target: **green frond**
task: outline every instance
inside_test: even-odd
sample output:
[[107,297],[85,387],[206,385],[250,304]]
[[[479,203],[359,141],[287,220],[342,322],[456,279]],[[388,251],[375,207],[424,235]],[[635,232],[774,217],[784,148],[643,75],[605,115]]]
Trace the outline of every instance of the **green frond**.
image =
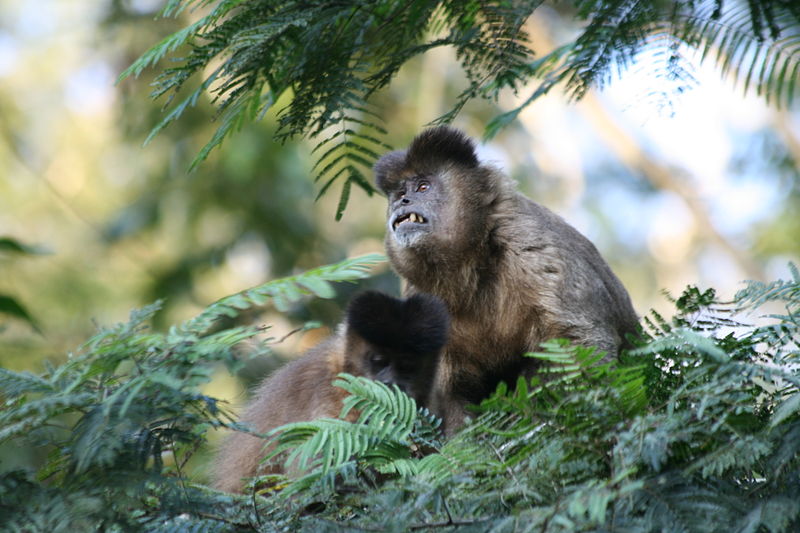
[[307,422],[295,422],[275,429],[270,433],[277,436],[275,449],[265,458],[269,460],[291,449],[285,461],[287,468],[296,465],[303,470],[313,470],[317,465],[323,474],[350,461],[354,451],[364,451],[369,448],[371,435],[368,429],[356,427],[344,420],[323,418]]
[[791,417],[797,417],[798,411],[800,411],[800,392],[795,392],[775,407],[774,413],[770,422],[770,427],[774,428]]
[[381,254],[369,254],[358,258],[348,259],[338,263],[313,269],[298,275],[274,280],[221,299],[207,307],[201,314],[178,327],[174,332],[192,332],[200,334],[208,330],[221,317],[236,317],[242,311],[272,302],[278,310],[285,311],[290,304],[308,295],[312,295],[322,298],[332,298],[335,294],[331,283],[338,282],[353,281],[367,277],[372,266],[385,260]]
[[800,308],[800,271],[796,265],[790,262],[789,268],[792,279],[788,280],[778,280],[768,283],[756,281],[748,281],[746,287],[735,294],[735,300],[743,309],[761,306],[768,301],[776,301],[785,302],[787,306],[796,311]]
[[317,156],[317,160],[312,170],[317,172],[313,180],[324,182],[317,195],[317,199],[324,195],[333,184],[343,178],[344,180],[335,216],[336,220],[341,220],[349,200],[351,187],[354,183],[370,196],[375,190],[363,173],[369,171],[381,152],[390,147],[372,134],[361,132],[373,129],[385,133],[382,127],[367,121],[346,117],[339,120],[339,129],[319,143],[314,149],[315,153],[324,146],[324,150]]
[[285,482],[280,497],[291,497],[301,492],[317,491],[321,494],[329,494],[343,483],[360,486],[377,472],[384,476],[407,478],[419,475],[429,476],[442,475],[444,470],[452,471],[452,462],[449,458],[429,459],[431,455],[418,455],[423,450],[428,454],[435,450],[441,438],[437,429],[441,422],[425,410],[417,410],[414,401],[395,387],[391,388],[366,378],[341,374],[334,383],[351,394],[345,400],[341,416],[345,417],[352,409],[359,412],[359,419],[353,423],[340,419],[324,419],[288,424],[270,432],[275,446],[265,460],[281,460],[293,470],[303,472],[301,477]]
[[[268,459],[284,455],[289,452],[285,461],[286,465],[300,465],[304,470],[317,469],[319,474],[323,475],[348,463],[354,458],[361,458],[379,468],[397,459],[406,459],[410,457],[411,449],[410,435],[414,426],[417,410],[414,400],[397,389],[362,377],[340,374],[334,383],[351,394],[345,399],[340,419],[324,419],[288,424],[272,431],[276,444]],[[359,419],[355,424],[342,419],[353,409],[359,411]]]
[[669,335],[650,342],[647,346],[633,350],[631,353],[635,355],[649,355],[666,352],[685,350],[690,353],[709,357],[719,362],[726,362],[729,358],[728,354],[717,346],[714,341],[694,331],[687,329],[676,329],[671,331]]
[[413,428],[417,415],[417,407],[414,400],[399,390],[396,386],[390,387],[382,383],[362,377],[355,377],[348,374],[340,374],[333,384],[347,391],[350,395],[345,398],[340,418],[346,417],[349,412],[354,410],[359,412],[359,420],[369,424],[378,430],[377,435],[381,438],[388,434],[392,440],[404,441]]
[[56,395],[27,400],[18,403],[13,410],[9,410],[0,415],[0,441],[28,434],[47,425],[51,419],[60,415],[85,409],[92,405],[94,398],[87,394],[72,394],[68,395]]
[[759,468],[763,460],[772,450],[771,440],[758,436],[744,435],[732,439],[728,442],[721,445],[709,453],[702,456],[685,470],[686,474],[691,474],[698,470],[703,478],[721,476],[729,471],[734,469],[740,472]]
[[0,389],[6,394],[10,396],[20,396],[27,393],[42,393],[52,390],[52,384],[48,381],[28,371],[16,372],[11,371],[4,368],[0,368]]
[[208,23],[207,19],[203,18],[168,36],[148,50],[118,76],[117,83],[121,82],[130,76],[137,77],[146,69],[157,64],[168,54],[173,52],[188,41],[192,37],[202,28]]
[[[539,79],[539,86],[519,107],[495,117],[487,126],[485,136],[490,139],[501,128],[516,119],[520,112],[557,85],[562,85],[572,99],[580,99],[590,88],[603,88],[616,77],[622,77],[632,67],[652,77],[658,85],[652,92],[668,102],[675,95],[697,84],[691,59],[694,52],[701,62],[711,60],[716,61],[722,75],[732,77],[743,89],[746,94],[755,93],[772,105],[791,107],[800,87],[800,10],[790,2],[728,2],[712,1],[690,2],[642,2],[635,0],[580,0],[575,2],[579,18],[586,21],[584,29],[574,41],[544,57],[548,62],[543,65],[534,60],[531,70],[523,76],[526,83]],[[463,105],[459,99],[454,107]]]
[[[442,453],[436,453],[425,456],[418,460],[413,461],[409,461],[409,474],[401,473],[401,475],[408,476],[412,474],[429,481],[435,485],[439,485],[450,479],[453,475],[463,471],[459,470],[459,466],[466,463],[456,459],[452,454],[448,454],[443,449]],[[474,458],[471,454],[469,457]]]
[[[251,326],[211,330],[216,317],[281,297],[287,303],[304,295],[333,296],[332,282],[363,279],[369,266],[383,259],[375,254],[326,266],[247,291],[211,305],[200,317],[163,333],[150,329],[149,324],[160,303],[131,312],[130,321],[103,328],[60,365],[49,365],[43,373],[0,371],[4,409],[0,410],[0,444],[46,443],[50,454],[38,470],[36,483],[12,471],[0,473],[0,528],[6,531],[8,524],[52,524],[52,530],[149,530],[151,524],[172,524],[182,530],[230,528],[230,524],[253,524],[257,512],[283,521],[281,513],[261,511],[188,481],[183,470],[185,463],[204,443],[207,430],[216,427],[238,428],[219,401],[202,393],[199,388],[209,382],[219,362],[233,368],[240,364],[232,349],[260,332]],[[374,436],[372,448],[381,457],[400,454]],[[328,461],[339,460],[331,455],[347,444],[346,438],[337,446],[321,443],[319,448]],[[196,515],[197,508],[210,510],[208,516]],[[409,457],[409,445],[398,446]]]
[[739,527],[738,531],[752,533],[765,530],[771,532],[790,531],[800,514],[800,510],[793,499],[783,496],[779,496],[769,498],[756,502],[753,508],[742,521]]
[[488,140],[493,138],[499,131],[516,120],[520,113],[539,98],[545,95],[564,80],[570,72],[565,67],[565,60],[568,54],[572,53],[574,45],[570,43],[559,47],[540,58],[530,62],[525,69],[525,75],[531,78],[541,79],[539,86],[524,102],[510,111],[502,113],[491,119],[485,128],[484,139]]
[[[144,69],[180,53],[178,65],[166,69],[157,77],[153,98],[176,94],[198,76],[203,76],[198,87],[167,111],[163,120],[154,128],[148,140],[198,102],[199,94],[210,91],[221,115],[219,128],[191,165],[200,163],[212,149],[248,121],[257,120],[283,94],[291,91],[291,102],[278,113],[278,140],[305,134],[331,146],[317,161],[317,180],[323,183],[323,193],[338,179],[345,179],[336,216],[341,219],[353,183],[370,194],[374,191],[364,175],[385,148],[383,118],[368,105],[371,96],[388,85],[403,64],[414,57],[438,46],[454,46],[469,81],[457,109],[473,96],[496,98],[500,90],[522,86],[530,53],[522,24],[538,2],[518,6],[505,2],[447,2],[443,3],[382,1],[367,6],[355,1],[316,4],[294,1],[280,3],[220,0],[203,3],[213,7],[209,13],[149,49],[119,77],[138,76]],[[193,2],[178,0],[165,6],[163,16],[175,16]],[[210,65],[216,66],[210,74],[205,73]]]
[[423,450],[431,450],[440,449],[443,444],[443,437],[441,428],[442,420],[425,407],[419,407],[417,413],[414,423],[414,428],[412,432],[412,439],[415,444]]
[[[713,57],[723,75],[732,75],[742,86],[745,93],[753,92],[778,105],[790,106],[797,91],[796,83],[800,69],[800,14],[787,5],[763,3],[771,8],[765,12],[759,10],[760,3],[750,2],[726,6],[724,10],[717,10],[709,4],[702,5],[696,10],[678,10],[672,23],[672,29],[678,28],[677,36],[686,42],[699,48],[702,58]],[[770,31],[764,29],[768,26]]]
[[[271,98],[264,99],[260,93],[255,90],[248,90],[222,109],[221,123],[209,141],[203,147],[190,164],[190,171],[206,159],[212,150],[221,144],[228,135],[240,130],[247,121],[254,120],[256,116],[265,114],[273,102]],[[158,131],[154,131],[148,137],[147,141]],[[174,120],[168,115],[167,119]],[[179,106],[176,110],[181,109]]]

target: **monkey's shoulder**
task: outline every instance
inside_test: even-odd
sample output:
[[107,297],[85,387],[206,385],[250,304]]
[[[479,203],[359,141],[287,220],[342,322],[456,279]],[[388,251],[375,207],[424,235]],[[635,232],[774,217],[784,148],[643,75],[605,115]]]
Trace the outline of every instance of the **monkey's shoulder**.
[[533,297],[545,308],[558,309],[573,308],[579,315],[587,302],[602,307],[613,303],[630,308],[626,291],[592,242],[560,216],[547,208],[518,193],[509,204],[508,215],[498,224],[497,239],[504,251],[502,267],[498,269],[506,279],[507,291],[517,291],[515,298],[522,299]]
[[[301,356],[289,362],[262,381],[253,394],[253,399],[243,415],[243,419],[261,419],[266,411],[284,412],[288,422],[297,410],[311,414],[318,410],[316,406],[323,406],[326,412],[308,418],[319,416],[336,416],[335,409],[329,408],[331,404],[336,405],[345,394],[341,389],[329,385],[343,369],[343,342],[339,335],[333,335],[307,351]],[[278,405],[285,408],[276,411]]]
[[575,265],[581,267],[586,263],[598,265],[605,264],[597,249],[591,241],[557,213],[517,192],[506,210],[507,215],[498,219],[496,234],[497,241],[503,244],[510,257],[530,269],[549,274],[558,273]]

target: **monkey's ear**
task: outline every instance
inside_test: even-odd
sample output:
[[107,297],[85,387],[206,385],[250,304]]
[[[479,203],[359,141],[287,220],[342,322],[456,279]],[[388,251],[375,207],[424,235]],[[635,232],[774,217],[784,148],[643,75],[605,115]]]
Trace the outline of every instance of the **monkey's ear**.
[[415,137],[408,149],[407,161],[424,164],[436,164],[445,161],[450,161],[462,166],[470,168],[478,167],[479,163],[475,150],[475,143],[460,130],[447,126],[439,126],[424,131]]
[[350,330],[372,344],[377,346],[414,354],[423,354],[438,351],[446,342],[449,325],[449,317],[446,307],[438,298],[428,295],[416,295],[406,300],[397,299],[375,291],[368,291],[353,299],[347,309],[347,325]]
[[405,165],[406,155],[406,151],[402,150],[396,150],[388,153],[384,155],[377,161],[373,167],[377,187],[386,195],[391,188],[391,183]]

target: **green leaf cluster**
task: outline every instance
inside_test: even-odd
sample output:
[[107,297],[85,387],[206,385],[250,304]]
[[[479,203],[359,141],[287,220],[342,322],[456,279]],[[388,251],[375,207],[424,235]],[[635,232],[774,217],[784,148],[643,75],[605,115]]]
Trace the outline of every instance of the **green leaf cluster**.
[[[729,76],[747,93],[754,92],[776,106],[792,107],[800,87],[800,5],[790,0],[778,0],[737,2],[680,0],[661,2],[642,2],[634,0],[574,0],[576,18],[586,23],[574,41],[551,52],[531,64],[530,78],[539,78],[542,82],[520,106],[495,118],[487,127],[487,136],[492,136],[538,98],[560,85],[572,99],[581,99],[590,88],[603,88],[634,65],[644,66],[661,84],[665,81],[679,93],[698,83],[693,76],[692,59],[715,62],[723,76]],[[653,93],[663,92],[655,87]]]
[[277,110],[279,140],[302,134],[320,140],[316,148],[316,179],[321,182],[320,196],[336,182],[343,180],[337,218],[342,216],[353,184],[370,193],[374,190],[364,173],[388,146],[382,139],[386,133],[380,116],[368,103],[370,96],[388,84],[406,61],[435,47],[454,46],[469,81],[454,110],[441,120],[450,119],[468,100],[476,96],[494,96],[504,87],[517,88],[530,57],[522,24],[534,3],[459,1],[440,2],[383,0],[375,2],[323,2],[252,0],[222,1],[170,0],[162,11],[164,16],[177,16],[192,6],[205,14],[184,28],[156,44],[123,72],[119,79],[138,74],[169,56],[179,61],[161,72],[156,81],[153,97],[179,98],[151,133],[149,139],[195,104],[203,93],[211,92],[221,120],[219,128],[192,164],[200,162],[231,133],[248,121],[260,119],[287,94],[289,103]]
[[[282,489],[281,498],[285,499],[302,492],[308,498],[308,492],[335,494],[343,484],[352,483],[357,487],[369,480],[373,483],[383,475],[409,476],[419,471],[422,450],[432,451],[440,447],[439,420],[423,408],[418,408],[414,400],[399,390],[396,386],[390,387],[363,377],[341,374],[334,383],[351,394],[346,398],[339,419],[323,419],[288,424],[272,431],[276,445],[265,461],[281,456],[290,471],[306,473],[297,479],[290,482]],[[344,419],[353,410],[359,413],[357,423],[351,423]],[[255,480],[255,486],[270,480],[269,477]]]

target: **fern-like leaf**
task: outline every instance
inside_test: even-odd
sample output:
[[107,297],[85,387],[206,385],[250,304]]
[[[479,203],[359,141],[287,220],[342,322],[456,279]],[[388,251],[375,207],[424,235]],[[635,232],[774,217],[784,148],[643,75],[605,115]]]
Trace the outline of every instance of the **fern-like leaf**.
[[313,269],[298,275],[274,280],[221,299],[208,307],[199,315],[180,326],[175,332],[193,332],[199,334],[206,332],[221,317],[236,317],[241,311],[264,305],[271,301],[278,310],[285,311],[289,305],[308,295],[314,295],[321,298],[332,298],[335,294],[331,282],[353,281],[367,277],[372,266],[385,260],[381,254],[370,254],[358,258],[348,259],[338,263]]

